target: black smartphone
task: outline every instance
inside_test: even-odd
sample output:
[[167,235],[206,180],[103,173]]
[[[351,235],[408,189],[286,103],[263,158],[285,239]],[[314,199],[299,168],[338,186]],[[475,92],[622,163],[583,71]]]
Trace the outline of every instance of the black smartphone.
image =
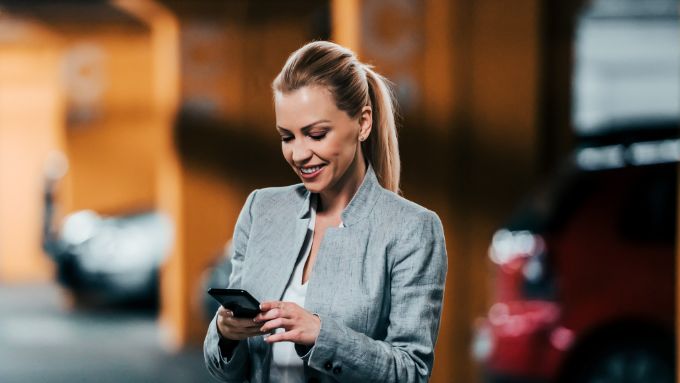
[[223,307],[232,311],[235,317],[242,318],[254,318],[260,311],[260,303],[245,290],[237,289],[210,288],[207,293],[217,300]]

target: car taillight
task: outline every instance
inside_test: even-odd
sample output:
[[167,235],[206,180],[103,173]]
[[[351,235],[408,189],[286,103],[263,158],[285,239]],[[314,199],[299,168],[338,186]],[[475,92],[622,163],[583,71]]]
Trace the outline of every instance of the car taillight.
[[521,294],[523,298],[542,299],[553,299],[555,292],[555,283],[548,265],[548,257],[546,243],[543,237],[530,231],[512,231],[504,229],[495,232],[489,251],[490,260],[499,266],[504,273],[518,276],[521,280]]
[[545,245],[542,237],[529,231],[512,231],[505,229],[501,229],[493,235],[492,243],[489,250],[489,256],[492,261],[502,267],[512,267],[513,264],[517,264],[516,260],[524,258],[529,258],[540,254],[545,250]]

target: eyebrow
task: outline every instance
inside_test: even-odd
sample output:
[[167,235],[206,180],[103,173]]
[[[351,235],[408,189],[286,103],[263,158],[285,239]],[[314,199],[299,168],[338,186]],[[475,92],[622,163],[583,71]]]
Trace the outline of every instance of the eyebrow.
[[[324,119],[323,120],[319,120],[305,126],[300,129],[302,133],[306,133],[313,127],[321,123],[328,123],[331,121]],[[279,126],[276,126],[277,130],[282,131],[289,132],[291,131],[287,129]]]

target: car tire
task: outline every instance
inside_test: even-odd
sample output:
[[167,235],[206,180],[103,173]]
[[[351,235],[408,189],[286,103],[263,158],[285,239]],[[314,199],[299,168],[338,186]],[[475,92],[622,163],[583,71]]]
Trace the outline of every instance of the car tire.
[[635,339],[633,340],[616,340],[601,346],[595,346],[586,351],[570,369],[569,376],[565,381],[571,383],[671,383],[675,382],[675,374],[674,353],[672,344],[668,346],[666,342],[656,339]]

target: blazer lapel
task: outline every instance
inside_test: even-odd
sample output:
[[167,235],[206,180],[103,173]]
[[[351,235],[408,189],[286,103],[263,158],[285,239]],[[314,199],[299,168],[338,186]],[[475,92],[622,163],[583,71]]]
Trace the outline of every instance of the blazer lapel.
[[[280,229],[273,231],[269,240],[271,243],[271,250],[276,255],[272,257],[267,257],[267,264],[261,266],[263,270],[260,287],[262,299],[270,300],[281,300],[286,286],[291,276],[302,247],[308,229],[310,218],[310,199],[314,197],[307,191],[303,204],[292,221],[280,223],[272,223],[272,226]],[[288,219],[292,218],[288,215]]]

